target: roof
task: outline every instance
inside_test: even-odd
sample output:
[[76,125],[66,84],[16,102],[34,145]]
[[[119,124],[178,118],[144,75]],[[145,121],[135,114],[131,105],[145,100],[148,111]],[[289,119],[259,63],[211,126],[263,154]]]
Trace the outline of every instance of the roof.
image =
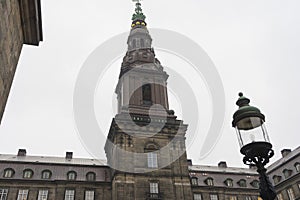
[[286,163],[290,160],[294,159],[294,156],[295,158],[298,154],[300,157],[300,146],[298,147],[294,150],[292,151],[284,157],[283,157],[272,164],[268,167],[267,166],[268,173],[269,173],[282,165]]
[[246,174],[257,175],[257,173],[255,169],[244,168],[226,167],[211,166],[197,165],[192,165],[194,166],[189,166],[189,170],[192,171],[206,172],[221,173],[225,173],[242,174]]
[[59,157],[39,156],[21,156],[5,154],[0,154],[0,161],[11,162],[16,162],[35,163],[55,164],[75,165],[95,166],[107,166],[107,163],[105,159],[97,159],[81,158],[77,158],[67,159],[64,157]]

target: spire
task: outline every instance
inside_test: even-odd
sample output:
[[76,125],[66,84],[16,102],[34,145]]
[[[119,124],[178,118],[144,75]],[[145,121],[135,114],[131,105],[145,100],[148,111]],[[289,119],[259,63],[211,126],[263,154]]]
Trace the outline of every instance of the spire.
[[136,5],[135,12],[132,17],[132,28],[134,28],[136,26],[146,26],[146,21],[145,23],[146,16],[143,14],[140,1],[142,0],[133,0],[131,1],[136,2]]

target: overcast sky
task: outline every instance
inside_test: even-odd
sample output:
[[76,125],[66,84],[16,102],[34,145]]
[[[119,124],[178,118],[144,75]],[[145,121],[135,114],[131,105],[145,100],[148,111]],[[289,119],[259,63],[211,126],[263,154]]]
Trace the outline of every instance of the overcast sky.
[[[226,98],[226,109],[224,125],[221,136],[211,154],[203,159],[199,159],[199,146],[203,141],[202,134],[195,138],[193,144],[188,147],[188,157],[198,164],[211,164],[215,165],[222,160],[226,160],[229,166],[243,166],[235,131],[231,126],[232,115],[237,108],[235,102],[239,91],[243,91],[245,95],[251,99],[253,105],[258,106],[266,116],[266,125],[276,154],[272,161],[280,158],[280,149],[289,148],[293,149],[299,146],[299,135],[297,126],[300,118],[300,108],[298,104],[300,97],[300,81],[299,77],[300,51],[300,14],[299,10],[300,4],[299,0],[254,0],[250,1],[232,0],[188,0],[184,1],[172,0],[146,0],[142,2],[148,27],[172,30],[185,35],[200,45],[213,61],[222,79]],[[135,5],[129,0],[104,1],[100,0],[52,0],[42,2],[43,30],[44,40],[39,47],[24,46],[0,129],[0,153],[16,154],[18,148],[26,148],[28,153],[32,155],[47,155],[64,156],[65,151],[73,151],[75,157],[92,157],[84,147],[76,131],[73,113],[73,92],[77,76],[84,62],[93,50],[113,36],[130,30],[131,18]],[[102,94],[111,94],[106,97],[111,103],[121,64],[120,59],[113,62],[108,78],[112,81],[94,95],[103,98]],[[203,96],[203,107],[200,111],[203,119],[211,117],[211,109],[205,109],[205,103],[209,102],[209,94],[205,86],[194,85],[194,90],[200,90]],[[163,65],[169,68],[181,62],[164,52],[156,51],[157,57]],[[99,123],[106,124],[108,130],[112,116],[101,117],[101,106],[95,105]],[[180,107],[177,103],[175,96],[171,99],[171,105],[180,118]],[[210,120],[204,120],[203,128],[209,126]],[[100,158],[106,158],[103,150]]]

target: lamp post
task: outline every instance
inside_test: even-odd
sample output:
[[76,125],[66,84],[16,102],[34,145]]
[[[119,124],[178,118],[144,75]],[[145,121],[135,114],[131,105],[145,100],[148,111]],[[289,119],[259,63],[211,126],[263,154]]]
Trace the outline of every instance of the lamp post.
[[267,175],[265,166],[269,161],[269,160],[274,154],[265,125],[264,126],[265,117],[258,108],[249,105],[250,101],[249,99],[243,96],[243,93],[239,93],[239,98],[236,103],[240,108],[234,113],[233,117],[232,126],[235,127],[237,133],[239,144],[241,148],[240,151],[244,156],[243,160],[244,164],[249,165],[255,165],[260,176],[260,185],[259,187],[260,191],[260,195],[263,200],[274,200],[276,196],[276,192],[269,179]]

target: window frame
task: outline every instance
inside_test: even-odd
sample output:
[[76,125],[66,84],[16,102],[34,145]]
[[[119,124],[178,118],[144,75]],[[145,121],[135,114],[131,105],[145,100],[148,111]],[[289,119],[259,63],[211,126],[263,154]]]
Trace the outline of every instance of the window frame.
[[[46,199],[47,200],[48,198],[48,193],[49,193],[48,189],[41,189],[39,190],[38,191],[38,196],[37,200],[45,200]],[[44,192],[46,193],[43,193]]]
[[192,186],[198,186],[199,185],[198,178],[196,177],[191,177],[191,182]]
[[207,186],[214,186],[214,179],[211,177],[209,177],[204,180],[204,181]]
[[296,162],[294,166],[296,170],[296,172],[300,172],[300,163],[298,162]]
[[[95,181],[96,179],[96,173],[91,171],[89,172],[87,172],[86,175],[86,181]],[[90,176],[92,175],[92,179],[90,179],[91,177]]]
[[[95,190],[91,189],[86,189],[84,195],[84,200],[95,200]],[[90,192],[92,192],[92,197],[90,196],[88,196],[89,191]]]
[[156,182],[151,181],[150,183],[149,181],[149,193],[152,194],[159,194],[159,184],[160,183]]
[[231,178],[227,178],[224,182],[227,187],[233,187],[233,180]]
[[29,199],[28,198],[29,190],[27,189],[19,189],[18,192],[17,200],[24,200],[24,194],[25,196],[25,200]]
[[[11,168],[6,168],[5,170],[4,168],[3,177],[4,178],[12,178],[15,174],[15,170]],[[7,176],[8,171],[9,172],[11,172],[10,176]]]
[[5,188],[0,188],[0,199],[3,200],[7,200],[9,189]]
[[23,178],[26,179],[31,179],[33,177],[34,173],[32,169],[24,169],[23,172]]
[[156,152],[148,152],[147,155],[147,164],[148,168],[158,168],[158,153]]
[[285,179],[289,178],[292,174],[292,170],[288,169],[284,169],[282,172],[284,175]]
[[[70,181],[75,181],[77,178],[77,173],[74,171],[71,171],[67,172],[67,180]],[[71,173],[72,174],[74,174],[74,178],[70,178]]]
[[[47,170],[43,170],[41,175],[41,179],[48,180],[46,179],[51,179],[52,175],[52,172],[50,170],[46,169]],[[47,173],[49,173],[49,177],[48,178],[43,175]]]
[[287,192],[289,200],[295,200],[296,199],[295,196],[295,192],[292,187],[291,187],[287,189]]
[[210,199],[211,200],[218,200],[219,199],[218,194],[211,194],[209,195]]
[[193,199],[196,200],[202,200],[202,194],[200,193],[194,193],[193,195]]
[[247,186],[247,181],[245,179],[241,179],[237,182],[239,186],[240,187],[246,188]]
[[[74,200],[75,198],[75,189],[72,189],[69,188],[65,189],[65,191],[64,200]],[[73,192],[73,194],[67,194],[67,192]],[[70,196],[67,196],[68,195]],[[71,196],[72,195],[74,196]]]

